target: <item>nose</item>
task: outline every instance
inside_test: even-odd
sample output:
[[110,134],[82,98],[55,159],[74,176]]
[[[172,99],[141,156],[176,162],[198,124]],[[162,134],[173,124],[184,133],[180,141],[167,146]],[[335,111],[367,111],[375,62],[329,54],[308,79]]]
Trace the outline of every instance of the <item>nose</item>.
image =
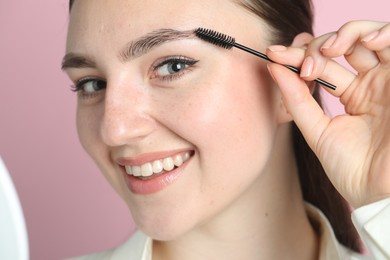
[[104,105],[104,111],[101,124],[101,135],[103,142],[109,146],[118,146],[130,144],[145,138],[155,129],[155,120],[148,114],[149,104],[149,100],[147,92],[143,91],[141,87],[133,86],[122,84],[111,85],[107,84]]

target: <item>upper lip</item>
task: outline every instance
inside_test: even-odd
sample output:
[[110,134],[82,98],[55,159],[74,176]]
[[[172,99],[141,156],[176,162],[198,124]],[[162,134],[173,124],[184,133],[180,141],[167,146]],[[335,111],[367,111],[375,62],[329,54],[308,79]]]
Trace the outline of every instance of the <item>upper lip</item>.
[[144,153],[136,156],[126,157],[118,157],[116,160],[117,163],[122,166],[126,166],[131,165],[131,166],[142,165],[146,163],[161,159],[168,157],[172,157],[178,154],[181,154],[187,152],[191,152],[194,150],[188,149],[181,149],[177,150],[163,151],[156,152]]

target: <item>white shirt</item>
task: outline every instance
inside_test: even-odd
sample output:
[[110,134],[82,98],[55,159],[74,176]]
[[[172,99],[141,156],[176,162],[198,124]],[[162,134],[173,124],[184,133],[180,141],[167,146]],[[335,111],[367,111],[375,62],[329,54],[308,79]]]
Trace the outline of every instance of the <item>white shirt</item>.
[[[329,222],[322,212],[313,206],[307,204],[307,212],[308,216],[319,224],[320,230],[320,252],[319,260],[348,260],[374,259],[381,260],[390,259],[390,198],[359,208],[352,213],[352,220],[361,237],[369,251],[369,255],[365,256],[346,248],[338,242]],[[121,245],[113,249],[104,252],[68,259],[71,260],[148,260],[152,260],[152,239],[140,231],[136,231],[128,240]]]

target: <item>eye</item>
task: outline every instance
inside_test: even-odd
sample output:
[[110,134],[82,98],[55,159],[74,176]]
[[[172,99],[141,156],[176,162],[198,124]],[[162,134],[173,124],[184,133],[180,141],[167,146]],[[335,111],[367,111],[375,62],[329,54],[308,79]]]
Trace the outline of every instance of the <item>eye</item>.
[[86,79],[82,79],[76,83],[76,85],[71,89],[75,92],[79,92],[81,97],[92,97],[98,93],[96,92],[98,92],[105,89],[106,87],[106,82],[102,80],[94,78],[84,78]]
[[153,66],[153,73],[151,77],[152,79],[154,78],[158,78],[162,80],[171,80],[179,78],[181,76],[189,69],[199,61],[191,59],[184,57],[169,57],[167,58],[166,58],[161,61],[157,61],[157,64]]

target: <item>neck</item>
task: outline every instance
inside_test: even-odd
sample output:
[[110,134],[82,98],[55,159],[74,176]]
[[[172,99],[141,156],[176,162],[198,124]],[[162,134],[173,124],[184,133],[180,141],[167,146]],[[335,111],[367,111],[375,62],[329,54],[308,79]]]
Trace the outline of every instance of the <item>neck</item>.
[[[292,150],[281,147],[270,156],[276,160],[272,160],[266,169],[247,191],[222,212],[205,223],[200,224],[197,228],[174,240],[161,242],[154,240],[153,249],[153,259],[167,259],[171,260],[182,259],[267,259],[318,259],[317,238],[306,215],[305,206],[301,196],[299,182],[294,160],[291,155]],[[285,140],[280,140],[280,143],[289,143]]]

